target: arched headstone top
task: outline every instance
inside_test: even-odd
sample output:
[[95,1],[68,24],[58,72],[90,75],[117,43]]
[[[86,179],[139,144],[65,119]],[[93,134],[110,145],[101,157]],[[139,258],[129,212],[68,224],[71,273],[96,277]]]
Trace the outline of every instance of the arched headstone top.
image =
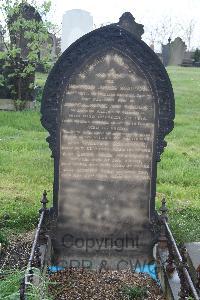
[[16,12],[12,15],[10,16],[9,20],[8,20],[11,24],[17,20],[17,18],[21,17],[27,20],[35,20],[37,22],[42,22],[42,18],[39,13],[35,8],[35,7],[26,2],[22,3],[20,3],[16,8]]
[[41,121],[44,127],[49,131],[50,135],[48,141],[54,157],[56,157],[58,148],[57,143],[57,132],[60,122],[60,110],[66,86],[68,85],[71,77],[82,64],[92,56],[94,57],[102,52],[114,50],[129,58],[145,75],[150,84],[154,94],[154,98],[157,112],[156,120],[157,124],[157,136],[156,159],[158,162],[166,144],[164,138],[173,128],[175,113],[175,108],[173,90],[167,72],[159,59],[152,49],[136,36],[123,28],[117,24],[112,24],[107,26],[97,29],[85,35],[70,46],[61,56],[53,68],[49,76],[44,89],[41,111],[42,115]]

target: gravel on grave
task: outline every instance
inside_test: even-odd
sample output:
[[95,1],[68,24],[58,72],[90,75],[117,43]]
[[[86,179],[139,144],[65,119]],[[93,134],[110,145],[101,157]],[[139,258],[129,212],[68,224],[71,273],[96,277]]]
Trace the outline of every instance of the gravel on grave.
[[13,235],[9,238],[9,242],[8,245],[3,245],[0,255],[0,270],[2,271],[10,269],[22,269],[26,267],[28,263],[28,260],[30,256],[32,244],[34,236],[34,231],[30,231],[32,232],[27,232],[23,234]]
[[[141,299],[150,300],[165,300],[159,287],[155,280],[151,279],[149,275],[140,273],[134,273],[128,270],[122,271],[106,271],[98,272],[85,269],[67,269],[62,271],[57,272],[50,275],[50,282],[53,282],[49,286],[49,291],[52,296],[57,300],[98,300],[102,299],[109,300],[125,300],[134,299],[143,300]],[[147,292],[142,298],[141,294],[138,298],[127,294],[125,291],[126,288],[130,288],[132,287],[144,287]]]

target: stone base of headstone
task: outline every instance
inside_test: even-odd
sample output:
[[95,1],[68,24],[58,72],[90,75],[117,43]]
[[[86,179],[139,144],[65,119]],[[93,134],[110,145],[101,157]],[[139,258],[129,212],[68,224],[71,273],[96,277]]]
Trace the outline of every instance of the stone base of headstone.
[[130,270],[135,271],[133,270],[138,269],[142,271],[145,267],[149,265],[149,269],[150,268],[153,262],[152,258],[151,257],[141,256],[138,252],[137,255],[133,252],[132,255],[124,257],[124,256],[109,257],[108,255],[100,256],[95,256],[91,257],[91,255],[87,255],[77,257],[72,255],[67,257],[65,256],[57,257],[53,264],[54,265],[65,268],[81,268],[94,270],[98,271],[105,270],[114,270],[118,271],[125,270]]
[[184,58],[182,63],[181,66],[186,67],[193,67],[193,60],[189,58]]
[[[11,111],[16,111],[16,107],[14,101],[15,100],[9,99],[0,99],[0,110]],[[27,101],[26,104],[25,109],[33,109],[35,106],[35,102],[29,101]]]
[[53,235],[57,238],[52,242],[54,251],[54,265],[58,265],[61,267],[68,267],[72,266],[77,267],[87,267],[96,270],[106,268],[115,270],[124,269],[133,269],[137,265],[146,265],[154,260],[153,255],[153,236],[149,229],[138,231],[136,231],[134,227],[134,234],[130,232],[125,232],[124,235],[106,235],[106,232],[91,235],[91,232],[86,233],[80,232],[77,234],[70,230],[63,231],[57,229]]

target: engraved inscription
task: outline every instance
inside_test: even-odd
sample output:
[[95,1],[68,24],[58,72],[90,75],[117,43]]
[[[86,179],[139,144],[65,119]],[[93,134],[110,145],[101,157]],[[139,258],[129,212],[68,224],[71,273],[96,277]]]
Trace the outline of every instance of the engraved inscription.
[[129,59],[113,51],[87,63],[78,74],[72,76],[70,83],[66,89],[62,107],[61,144],[60,171],[60,177],[61,183],[70,180],[93,180],[108,181],[149,182],[151,175],[151,168],[154,134],[154,106],[153,95],[148,81]]

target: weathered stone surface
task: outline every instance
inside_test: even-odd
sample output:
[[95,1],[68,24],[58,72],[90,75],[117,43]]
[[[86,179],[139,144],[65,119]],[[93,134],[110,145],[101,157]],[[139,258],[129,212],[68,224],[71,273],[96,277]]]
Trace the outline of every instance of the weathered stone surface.
[[[89,238],[94,242],[95,238],[99,241],[106,238],[123,240],[126,235],[131,240],[142,239],[138,243],[145,244],[143,238],[144,225],[148,224],[150,191],[151,184],[154,131],[155,131],[154,120],[155,115],[153,97],[149,84],[143,75],[129,59],[115,51],[111,50],[86,63],[77,74],[73,74],[72,78],[66,90],[61,109],[62,113],[60,156],[60,181],[58,221],[59,231],[64,234],[69,232],[75,237],[85,240]],[[132,251],[131,245],[126,245],[131,248],[123,251]],[[134,227],[137,234],[132,233]],[[148,233],[146,237],[149,243]]]
[[118,24],[126,30],[133,34],[140,39],[144,33],[144,26],[135,22],[135,18],[133,16],[130,12],[126,12],[120,17],[119,22]]

